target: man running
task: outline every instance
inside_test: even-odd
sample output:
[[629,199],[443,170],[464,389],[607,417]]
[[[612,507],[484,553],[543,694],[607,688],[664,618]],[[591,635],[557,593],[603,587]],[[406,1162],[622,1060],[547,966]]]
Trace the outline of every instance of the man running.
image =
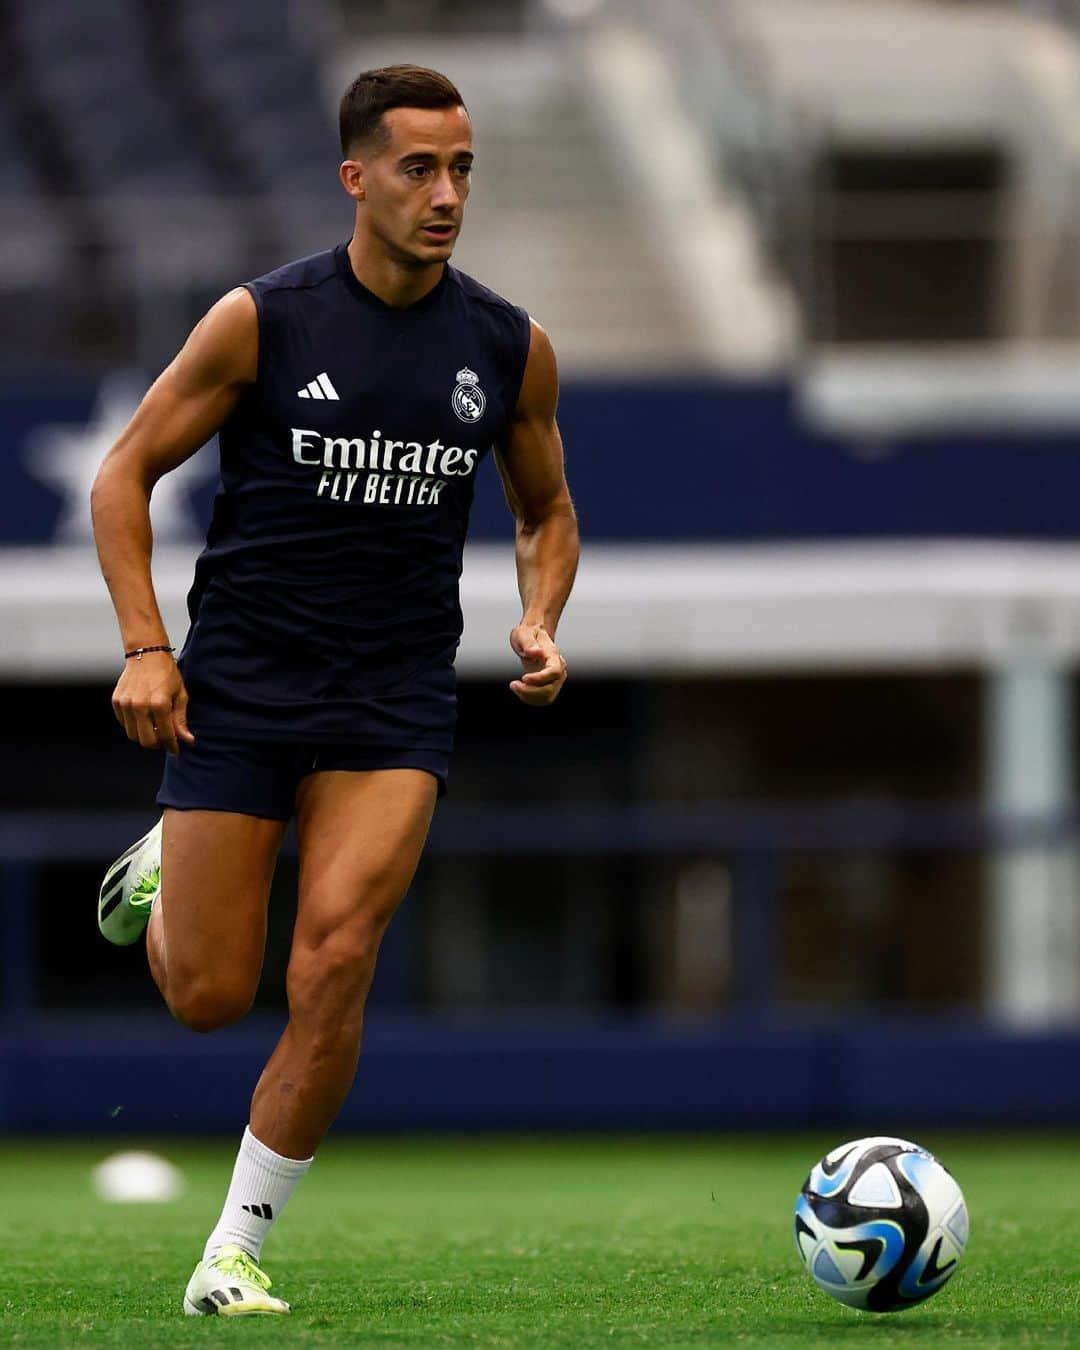
[[[150,390],[99,471],[91,501],[98,552],[120,625],[125,662],[112,705],[129,739],[168,752],[160,794],[163,819],[108,870],[99,899],[99,926],[110,942],[133,944],[145,929],[150,971],[174,1017],[197,1031],[211,1031],[243,1016],[253,1002],[263,959],[269,886],[286,823],[295,813],[300,857],[298,906],[287,977],[289,1022],[259,1080],[222,1213],[184,1294],[187,1314],[288,1313],[259,1264],[262,1244],[350,1090],[357,1065],[364,1009],[381,937],[411,882],[447,772],[456,709],[453,661],[462,626],[457,587],[476,470],[492,445],[516,526],[516,558],[522,615],[509,640],[524,669],[509,687],[527,705],[550,705],[567,677],[554,634],[578,564],[578,538],[556,422],[557,372],[550,341],[526,313],[449,265],[469,191],[473,155],[470,118],[458,90],[438,72],[401,65],[359,75],[341,100],[341,179],[356,208],[350,243],[289,264],[226,295],[212,307]],[[219,433],[221,485],[189,598],[190,630],[176,661],[152,587],[149,498],[157,481]]]

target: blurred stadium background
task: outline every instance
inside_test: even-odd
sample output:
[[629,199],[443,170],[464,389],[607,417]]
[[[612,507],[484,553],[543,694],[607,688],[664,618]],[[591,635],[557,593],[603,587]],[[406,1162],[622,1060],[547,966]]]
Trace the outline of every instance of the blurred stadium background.
[[[101,867],[151,822],[160,762],[124,741],[108,707],[119,642],[90,541],[86,493],[98,463],[144,389],[212,299],[242,279],[348,236],[351,207],[336,185],[335,98],[358,69],[404,60],[436,66],[459,83],[477,127],[477,175],[457,264],[528,308],[552,335],[563,371],[562,428],[587,551],[561,636],[575,677],[556,710],[538,715],[512,700],[506,635],[516,615],[510,522],[491,469],[482,476],[465,576],[459,750],[425,863],[387,941],[370,1007],[365,1061],[342,1122],[352,1127],[868,1125],[1080,1121],[1080,968],[1076,695],[1080,618],[1080,4],[870,0],[259,0],[2,0],[0,122],[0,665],[5,707],[0,812],[0,1128],[17,1131],[235,1130],[281,1014],[295,869],[286,855],[276,883],[263,991],[251,1020],[205,1040],[172,1026],[140,958],[98,941],[92,907]],[[213,445],[157,490],[155,576],[175,641],[216,473]]]

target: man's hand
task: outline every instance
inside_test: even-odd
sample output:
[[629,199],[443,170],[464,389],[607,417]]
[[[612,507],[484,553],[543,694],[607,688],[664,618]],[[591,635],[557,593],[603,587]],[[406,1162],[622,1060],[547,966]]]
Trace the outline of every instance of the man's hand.
[[567,678],[567,664],[555,642],[542,625],[520,624],[510,634],[510,645],[521,660],[524,672],[521,678],[510,682],[510,688],[521,701],[531,706],[546,706],[556,699]]
[[179,755],[179,741],[193,743],[195,738],[187,726],[188,695],[176,663],[170,653],[147,653],[143,657],[128,659],[111,698],[114,714],[130,739],[149,749],[163,748],[173,755]]

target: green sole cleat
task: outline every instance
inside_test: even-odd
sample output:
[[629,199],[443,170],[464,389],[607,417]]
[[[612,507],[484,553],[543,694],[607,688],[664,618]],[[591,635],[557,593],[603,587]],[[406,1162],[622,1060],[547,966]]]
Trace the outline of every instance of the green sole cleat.
[[103,936],[115,945],[130,945],[138,940],[145,928],[161,886],[161,840],[162,822],[160,819],[150,831],[125,851],[108,869],[100,889],[98,903],[98,926]]
[[211,1260],[198,1262],[186,1288],[183,1303],[184,1311],[187,1316],[204,1316],[285,1315],[291,1312],[290,1304],[270,1294],[271,1280],[246,1250],[232,1244],[222,1247]]

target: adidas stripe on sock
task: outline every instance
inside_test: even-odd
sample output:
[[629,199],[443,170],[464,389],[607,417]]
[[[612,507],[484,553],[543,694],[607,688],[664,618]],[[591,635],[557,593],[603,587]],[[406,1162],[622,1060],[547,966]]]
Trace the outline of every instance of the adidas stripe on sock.
[[312,1159],[297,1160],[283,1157],[259,1142],[247,1126],[242,1139],[222,1213],[204,1248],[203,1260],[208,1260],[227,1243],[239,1245],[258,1261],[265,1238],[283,1210],[297,1183],[310,1167]]

